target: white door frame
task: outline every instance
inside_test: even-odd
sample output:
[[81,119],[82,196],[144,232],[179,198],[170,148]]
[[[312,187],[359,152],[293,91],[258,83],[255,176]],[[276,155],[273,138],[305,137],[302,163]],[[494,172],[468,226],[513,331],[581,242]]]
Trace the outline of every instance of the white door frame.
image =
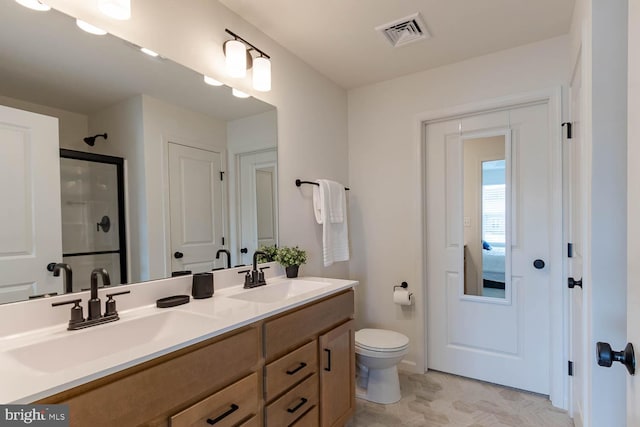
[[[556,87],[461,105],[424,112],[417,115],[414,121],[417,147],[420,153],[421,189],[420,199],[423,212],[421,236],[422,240],[420,259],[426,260],[426,218],[424,214],[426,201],[426,184],[425,179],[426,157],[426,145],[424,129],[427,123],[440,121],[517,107],[532,103],[546,102],[549,110],[550,165],[551,175],[550,184],[551,202],[550,232],[551,238],[549,268],[551,285],[549,302],[550,316],[550,352],[549,371],[550,399],[554,406],[568,410],[568,389],[569,385],[567,371],[569,326],[566,311],[569,296],[567,287],[563,285],[564,264],[562,255],[563,239],[563,201],[562,184],[561,87]],[[426,335],[428,330],[427,319],[427,266],[424,262],[419,277],[426,296],[423,300],[425,341],[424,351],[425,371],[427,367],[427,344]]]

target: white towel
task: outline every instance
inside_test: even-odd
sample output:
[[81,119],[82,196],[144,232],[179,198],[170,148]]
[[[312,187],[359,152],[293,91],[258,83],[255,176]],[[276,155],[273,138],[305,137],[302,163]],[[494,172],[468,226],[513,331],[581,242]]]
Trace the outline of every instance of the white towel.
[[318,186],[314,186],[313,191],[313,195],[314,213],[317,223],[323,225],[323,253],[324,267],[329,266],[336,262],[349,260],[349,251],[348,232],[346,208],[346,195],[344,186],[336,182],[328,180],[317,180]]

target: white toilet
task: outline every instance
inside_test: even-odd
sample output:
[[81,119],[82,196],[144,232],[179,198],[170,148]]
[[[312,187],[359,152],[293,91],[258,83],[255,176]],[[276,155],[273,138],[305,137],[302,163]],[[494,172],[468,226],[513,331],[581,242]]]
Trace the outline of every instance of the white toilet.
[[355,348],[358,371],[356,396],[375,403],[388,404],[398,402],[401,397],[397,365],[408,352],[409,346],[409,339],[405,335],[392,331],[380,329],[362,329],[355,332]]

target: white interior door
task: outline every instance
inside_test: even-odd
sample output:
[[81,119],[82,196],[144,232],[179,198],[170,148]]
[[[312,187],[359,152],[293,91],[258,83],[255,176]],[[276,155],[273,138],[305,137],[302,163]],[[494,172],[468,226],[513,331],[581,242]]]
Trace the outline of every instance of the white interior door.
[[[535,269],[533,263],[537,258],[549,263],[550,236],[551,177],[549,163],[548,105],[545,103],[426,125],[426,180],[428,324],[428,368],[545,394],[549,394],[550,372],[549,266]],[[494,236],[495,244],[491,245],[496,257],[501,253],[495,247],[503,246],[503,271],[495,267],[482,283],[499,282],[502,273],[504,290],[489,296],[464,292],[464,267],[465,225],[471,225],[464,218],[464,173],[463,144],[502,134],[505,146],[505,183],[503,187],[505,210],[503,243]],[[489,215],[470,221],[494,222]],[[483,264],[496,262],[483,256]],[[484,232],[482,241],[491,234]]]
[[[581,61],[578,60],[570,88],[571,132],[571,139],[564,140],[565,156],[565,175],[567,182],[567,198],[565,206],[565,211],[568,218],[567,231],[567,242],[571,248],[568,260],[568,277],[580,282],[584,277],[583,268],[584,241],[585,229],[584,213],[588,208],[586,204],[584,195],[586,179],[584,171],[584,162],[582,134],[581,105],[581,84],[582,78]],[[587,358],[589,352],[585,345],[587,341],[584,328],[586,317],[584,311],[584,293],[582,287],[576,286],[570,292],[569,312],[570,332],[570,343],[569,356],[572,363],[571,390],[571,414],[575,421],[576,425],[581,426],[585,423],[587,397],[585,393],[586,377],[585,367],[591,362]]]
[[238,166],[239,182],[237,200],[239,205],[240,219],[239,225],[240,235],[240,247],[242,251],[238,256],[242,264],[251,264],[253,252],[261,246],[274,246],[277,242],[278,225],[277,204],[277,152],[272,149],[258,152],[243,153],[238,156]]
[[62,277],[54,278],[46,268],[49,262],[62,262],[58,121],[54,118],[11,108],[0,106],[0,193],[4,198],[0,212],[0,303],[24,300],[32,295],[57,292],[63,293]]
[[221,165],[220,153],[212,152],[173,143],[169,143],[169,150],[170,222],[172,271],[190,270],[194,273],[209,271],[215,267],[224,267],[224,257],[219,260],[214,259],[217,251],[222,248],[223,227],[222,182],[220,177]]

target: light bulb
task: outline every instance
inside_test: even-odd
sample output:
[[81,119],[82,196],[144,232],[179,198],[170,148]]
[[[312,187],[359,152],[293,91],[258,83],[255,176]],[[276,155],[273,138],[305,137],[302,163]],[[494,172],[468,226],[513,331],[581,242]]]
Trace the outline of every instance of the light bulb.
[[232,94],[237,97],[240,98],[248,98],[250,95],[237,89],[233,88],[232,90]]
[[225,63],[227,72],[231,77],[238,78],[242,78],[246,76],[246,66],[247,54],[245,45],[241,42],[237,40],[230,40],[225,43]]
[[253,85],[254,89],[259,91],[266,92],[271,90],[271,63],[269,59],[261,56],[253,59]]
[[223,83],[211,77],[205,75],[204,78],[204,82],[209,85],[216,86],[222,86],[223,84]]
[[38,0],[17,0],[15,1],[25,7],[38,11],[49,11],[51,8],[47,5]]
[[114,19],[122,20],[126,20],[130,19],[131,15],[131,4],[130,0],[100,0],[99,4],[99,8],[102,13]]
[[98,27],[92,25],[86,22],[79,19],[76,19],[76,23],[78,27],[87,32],[91,34],[98,35],[104,35],[108,32]]

